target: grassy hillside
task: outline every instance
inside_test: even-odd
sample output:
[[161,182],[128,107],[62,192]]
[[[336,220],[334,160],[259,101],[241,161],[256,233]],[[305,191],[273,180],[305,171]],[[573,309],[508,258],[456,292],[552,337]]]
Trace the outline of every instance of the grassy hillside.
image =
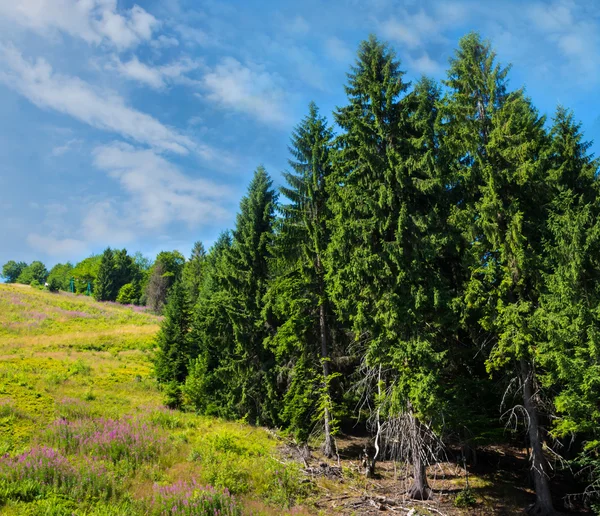
[[283,465],[278,458],[278,438],[265,430],[167,410],[162,407],[161,396],[152,377],[151,353],[160,318],[134,308],[96,302],[91,299],[67,294],[51,294],[26,287],[0,284],[0,456],[0,500],[2,514],[218,514],[281,514],[292,508],[307,490],[294,464]]
[[339,436],[340,463],[325,460],[314,448],[308,456],[273,432],[243,424],[167,410],[152,375],[151,355],[160,318],[133,308],[62,293],[52,294],[27,287],[0,284],[0,513],[11,515],[137,515],[338,514],[355,515],[378,514],[384,509],[404,514],[414,509],[413,514],[517,514],[533,500],[527,481],[526,451],[507,447],[491,447],[480,451],[479,467],[470,469],[471,502],[463,509],[466,475],[459,462],[441,463],[428,469],[429,482],[437,495],[432,503],[409,501],[403,495],[407,486],[407,465],[379,462],[377,479],[365,479],[360,460],[365,437]]

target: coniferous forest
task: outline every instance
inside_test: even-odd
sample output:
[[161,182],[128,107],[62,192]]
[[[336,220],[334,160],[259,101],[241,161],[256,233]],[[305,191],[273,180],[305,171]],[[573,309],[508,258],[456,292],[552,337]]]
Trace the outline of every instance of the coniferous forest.
[[319,442],[326,457],[337,456],[336,436],[362,429],[373,443],[365,452],[365,475],[376,475],[378,461],[391,459],[411,464],[410,498],[427,499],[432,495],[425,471],[451,449],[458,450],[465,462],[476,461],[478,446],[506,438],[507,432],[527,447],[536,499],[533,514],[552,514],[562,501],[553,499],[550,485],[554,474],[566,468],[579,480],[592,504],[600,488],[600,190],[597,163],[573,113],[559,106],[549,118],[539,113],[524,90],[509,87],[509,67],[501,65],[491,46],[476,33],[462,37],[440,85],[427,77],[411,83],[395,50],[372,36],[361,44],[344,86],[347,98],[328,118],[313,103],[290,135],[289,165],[278,190],[263,167],[258,167],[240,204],[234,229],[224,232],[206,254],[201,245],[179,273],[156,273],[154,288],[169,291],[157,344],[156,373],[168,406],[288,430],[300,443]]

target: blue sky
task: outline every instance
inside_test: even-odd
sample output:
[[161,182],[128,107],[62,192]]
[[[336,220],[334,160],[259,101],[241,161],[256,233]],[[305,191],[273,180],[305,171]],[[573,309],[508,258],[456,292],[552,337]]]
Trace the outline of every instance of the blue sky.
[[541,112],[551,116],[558,102],[574,110],[589,140],[600,140],[600,4],[594,1],[519,2],[358,0],[315,2],[155,0],[0,0],[0,261],[41,259],[49,265],[66,260],[76,261],[109,245],[141,251],[151,256],[163,249],[179,249],[187,256],[195,239],[210,245],[222,229],[232,227],[237,206],[256,166],[263,163],[277,184],[286,165],[289,134],[314,99],[325,115],[344,102],[343,83],[358,43],[372,32],[393,44],[410,79],[426,74],[440,80],[460,36],[474,29],[493,41],[501,63],[512,63],[511,87],[524,86]]

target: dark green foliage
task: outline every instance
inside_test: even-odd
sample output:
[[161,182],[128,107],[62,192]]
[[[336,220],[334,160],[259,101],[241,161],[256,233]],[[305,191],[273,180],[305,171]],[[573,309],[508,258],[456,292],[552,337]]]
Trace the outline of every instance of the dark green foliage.
[[0,275],[8,283],[15,283],[22,272],[28,265],[24,262],[16,262],[13,260],[11,260],[2,266],[2,272]]
[[316,421],[321,420],[325,433],[325,453],[330,456],[333,452],[332,436],[335,432],[334,408],[330,389],[332,352],[334,348],[332,323],[335,319],[326,293],[324,260],[329,238],[326,182],[332,171],[331,155],[333,135],[325,118],[320,117],[316,105],[311,103],[309,113],[292,134],[290,150],[293,158],[288,162],[293,171],[282,174],[287,184],[279,190],[291,203],[280,205],[281,217],[278,227],[278,237],[274,245],[273,278],[268,291],[266,310],[278,318],[277,331],[268,341],[275,351],[280,370],[279,377],[288,377],[287,391],[283,405],[282,416],[301,440],[306,440]]
[[160,383],[166,386],[166,393],[168,400],[168,405],[180,405],[180,386],[187,376],[189,363],[192,357],[192,345],[190,337],[190,328],[191,316],[189,304],[183,287],[179,280],[171,288],[164,311],[164,320],[156,339],[157,349],[155,360],[155,371],[157,379]]
[[162,313],[163,306],[166,302],[170,287],[181,278],[184,265],[186,259],[177,251],[163,251],[158,254],[154,264],[148,273],[148,280],[144,290],[144,295],[147,306],[156,313]]
[[44,285],[48,276],[48,272],[45,266],[41,261],[35,261],[23,269],[15,281],[18,283],[29,285],[33,283],[37,285]]
[[118,291],[115,285],[115,279],[114,252],[108,247],[104,252],[101,259],[96,279],[94,285],[94,289],[93,294],[95,299],[99,301],[107,301],[114,300]]
[[[259,166],[242,202],[231,239],[228,234],[222,235],[207,257],[206,272],[199,298],[193,325],[193,338],[198,347],[198,358],[194,366],[194,375],[189,380],[189,389],[184,389],[198,408],[208,413],[214,411],[224,416],[240,418],[263,424],[276,422],[278,417],[274,410],[274,355],[262,344],[269,334],[269,321],[263,319],[263,297],[266,291],[269,274],[268,262],[269,248],[272,243],[275,202],[276,196],[271,185],[271,180],[264,169]],[[206,376],[199,383],[197,373]],[[203,392],[202,400],[197,394]]]
[[204,270],[206,259],[206,252],[202,243],[197,241],[194,245],[190,258],[184,265],[182,275],[182,281],[191,303],[193,306],[197,301],[198,297],[203,280]]
[[[372,37],[360,46],[357,63],[348,77],[348,105],[337,110],[335,119],[344,131],[338,140],[339,147],[331,189],[330,208],[333,215],[332,234],[327,263],[331,294],[336,303],[340,316],[347,320],[363,350],[364,364],[372,388],[380,391],[375,403],[375,419],[383,423],[404,418],[417,418],[412,427],[422,428],[421,420],[441,427],[446,390],[444,383],[448,348],[453,332],[451,304],[456,292],[448,259],[451,255],[452,234],[445,225],[446,181],[439,167],[434,130],[438,90],[430,81],[423,80],[411,95],[406,95],[407,86],[395,54],[387,47]],[[408,449],[396,451],[413,461],[416,480],[427,456],[418,430]],[[416,481],[410,493],[417,497],[429,497],[426,482]]]
[[[47,279],[47,283],[56,287],[56,290],[68,291],[71,278],[73,277],[73,265],[68,262],[64,264],[56,264],[50,271]],[[52,289],[49,287],[50,291]]]
[[[552,475],[549,448],[570,454],[569,465],[591,484],[590,496],[600,492],[600,195],[598,165],[570,111],[559,107],[550,128],[522,90],[508,90],[508,70],[497,63],[492,46],[475,33],[460,39],[442,87],[425,77],[410,86],[392,49],[372,36],[361,44],[346,85],[347,102],[333,113],[341,134],[336,137],[313,103],[291,136],[289,171],[284,173],[281,206],[266,171],[259,166],[240,205],[234,230],[223,233],[207,254],[200,242],[195,244],[188,263],[179,252],[160,252],[153,265],[141,255],[107,249],[102,256],[89,257],[73,267],[59,264],[48,275],[43,264],[7,262],[1,271],[6,281],[40,285],[48,278],[49,290],[65,289],[72,274],[78,293],[93,281],[97,298],[128,303],[143,302],[165,317],[157,339],[156,376],[164,391],[166,404],[212,415],[283,427],[304,443],[320,428],[325,429],[325,455],[335,455],[334,434],[350,419],[367,424],[379,454],[366,461],[372,475],[377,460],[392,457],[413,465],[409,497],[428,498],[426,463],[436,461],[438,445],[450,444],[465,451],[506,438],[502,411],[518,422],[510,435],[528,447],[536,499],[532,513],[553,514]],[[459,508],[477,503],[468,486],[454,501]]]
[[60,290],[60,285],[59,281],[55,278],[51,278],[46,282],[46,286],[48,290],[48,291],[56,293]]

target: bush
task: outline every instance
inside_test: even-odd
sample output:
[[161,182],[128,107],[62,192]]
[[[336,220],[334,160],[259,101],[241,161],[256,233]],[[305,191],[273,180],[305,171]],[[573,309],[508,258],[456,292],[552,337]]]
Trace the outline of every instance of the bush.
[[121,287],[118,293],[116,300],[118,303],[125,304],[138,304],[140,295],[139,291],[133,283],[127,283]]
[[468,487],[458,493],[454,501],[454,505],[459,508],[466,508],[473,507],[477,502],[476,498],[471,489]]
[[176,382],[171,382],[166,384],[164,388],[164,405],[170,409],[176,409],[181,407],[182,403],[182,395],[181,386]]
[[51,277],[53,278],[49,278],[49,279],[46,286],[48,290],[49,291],[54,293],[59,291],[61,286],[60,282],[57,278]]

